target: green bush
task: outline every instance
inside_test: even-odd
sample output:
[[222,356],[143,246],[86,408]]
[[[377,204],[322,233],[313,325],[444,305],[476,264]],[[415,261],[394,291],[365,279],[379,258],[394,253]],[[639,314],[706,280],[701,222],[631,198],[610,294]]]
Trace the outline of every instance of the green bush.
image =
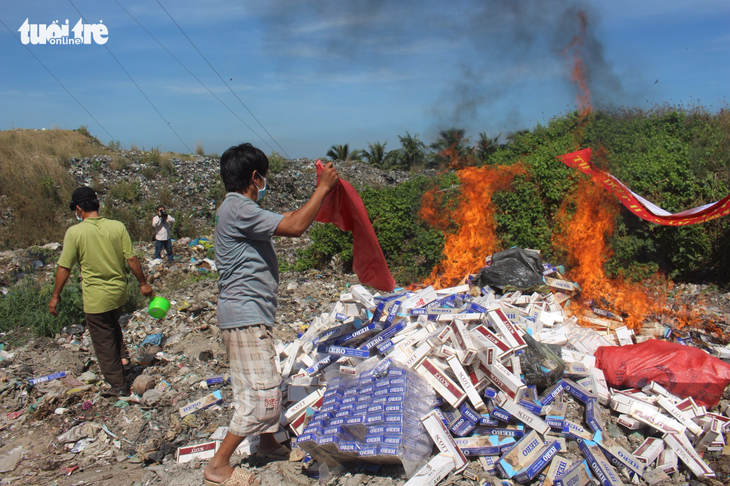
[[268,157],[269,163],[269,171],[274,174],[281,172],[285,166],[287,162],[285,158],[280,154],[275,151]]
[[69,283],[62,291],[59,304],[57,306],[58,316],[51,315],[47,308],[53,292],[53,283],[42,283],[29,277],[10,287],[8,295],[0,296],[0,331],[5,332],[15,331],[22,333],[27,329],[33,336],[45,336],[52,337],[65,326],[84,323],[83,307],[81,297],[80,284]]

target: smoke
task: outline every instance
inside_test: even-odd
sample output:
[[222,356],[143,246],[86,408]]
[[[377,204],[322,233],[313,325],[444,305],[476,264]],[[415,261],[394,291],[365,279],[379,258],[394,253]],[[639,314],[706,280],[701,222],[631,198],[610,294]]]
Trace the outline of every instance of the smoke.
[[280,66],[285,69],[302,62],[319,62],[323,72],[406,72],[414,77],[423,76],[427,71],[409,63],[409,57],[416,53],[429,52],[437,68],[452,72],[451,80],[442,87],[436,99],[424,101],[435,128],[456,126],[470,129],[490,116],[490,108],[497,102],[513,121],[519,120],[519,99],[510,97],[524,80],[565,84],[567,100],[576,92],[569,79],[572,60],[559,54],[581,30],[577,12],[583,11],[588,23],[579,49],[596,107],[604,107],[624,97],[623,88],[606,57],[603,46],[597,36],[598,15],[587,3],[564,0],[463,0],[451,2],[428,0],[403,0],[396,2],[377,0],[360,1],[318,0],[304,2],[297,0],[272,0],[257,4],[253,12],[262,20],[268,45],[286,58],[292,66]]

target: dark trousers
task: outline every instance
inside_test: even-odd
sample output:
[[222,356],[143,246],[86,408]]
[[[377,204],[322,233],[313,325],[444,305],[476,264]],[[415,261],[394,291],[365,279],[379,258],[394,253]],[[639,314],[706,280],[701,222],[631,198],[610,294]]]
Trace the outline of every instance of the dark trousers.
[[93,314],[85,313],[86,324],[93,344],[98,363],[106,381],[113,387],[121,387],[125,385],[125,378],[121,358],[128,358],[129,354],[125,345],[119,319],[122,313],[122,307],[114,310],[99,314]]
[[155,254],[154,258],[157,259],[161,258],[161,252],[164,246],[169,261],[173,263],[172,244],[171,239],[166,240],[155,240]]

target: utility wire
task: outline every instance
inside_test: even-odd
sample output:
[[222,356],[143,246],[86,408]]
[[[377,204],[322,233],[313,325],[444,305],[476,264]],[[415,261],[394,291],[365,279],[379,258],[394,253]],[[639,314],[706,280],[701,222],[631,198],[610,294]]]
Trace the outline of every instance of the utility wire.
[[[182,139],[179,135],[161,113],[132,77],[129,73],[123,66],[119,60],[114,55],[105,43],[104,46],[108,52],[137,88],[144,97],[163,120],[170,129],[187,149],[190,154],[192,151]],[[72,0],[68,1],[84,20],[84,16],[74,4]]]
[[[21,44],[44,68],[59,84],[76,102],[104,131],[109,136],[111,140],[116,140],[107,130],[89,111],[69,90],[46,66],[27,46],[21,42]],[[0,19],[0,21],[11,34],[15,38],[15,33]]]
[[289,159],[292,159],[289,155],[279,143],[263,125],[233,90],[198,48],[171,15],[158,0],[156,0],[157,2],[163,10],[196,50],[225,85],[241,104],[256,121],[267,134]]
[[275,149],[265,140],[221,99],[211,90],[189,69],[171,52],[147,29],[128,11],[120,4],[118,0],[114,1],[151,37],[175,60],[194,78],[212,95],[250,130],[265,144],[273,151]]

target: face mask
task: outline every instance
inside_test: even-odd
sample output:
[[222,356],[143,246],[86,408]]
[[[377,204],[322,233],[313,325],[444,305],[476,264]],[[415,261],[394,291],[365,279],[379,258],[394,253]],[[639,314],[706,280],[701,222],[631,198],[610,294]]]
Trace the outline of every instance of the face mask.
[[75,212],[76,219],[81,222],[82,220],[83,222],[83,218],[78,215],[79,214]]
[[264,180],[264,186],[261,190],[255,182],[254,183],[258,190],[257,201],[258,201],[262,200],[266,193],[266,180],[267,179],[262,176],[261,176]]

